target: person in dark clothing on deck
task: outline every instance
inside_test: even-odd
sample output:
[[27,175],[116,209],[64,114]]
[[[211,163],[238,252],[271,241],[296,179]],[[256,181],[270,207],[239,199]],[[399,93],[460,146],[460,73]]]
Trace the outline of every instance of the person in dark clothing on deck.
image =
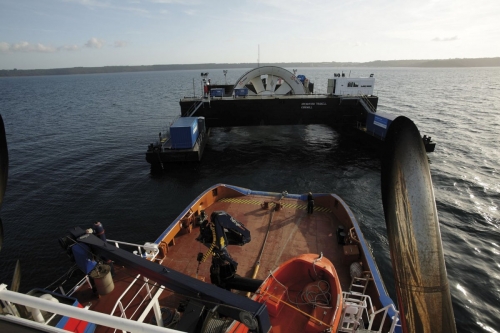
[[308,214],[312,214],[314,209],[314,200],[311,192],[309,192],[308,195],[308,201],[307,210]]

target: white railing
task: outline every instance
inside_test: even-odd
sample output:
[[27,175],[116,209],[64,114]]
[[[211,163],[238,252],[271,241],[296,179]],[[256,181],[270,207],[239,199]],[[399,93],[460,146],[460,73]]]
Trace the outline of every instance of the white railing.
[[380,333],[382,332],[382,328],[385,322],[386,318],[388,318],[388,313],[389,309],[393,310],[395,314],[391,319],[392,319],[392,323],[389,332],[391,333],[395,331],[395,327],[402,327],[400,326],[402,325],[398,324],[399,318],[399,313],[396,309],[392,304],[389,304],[389,305],[381,309],[374,312],[370,315],[370,319],[368,329],[371,330],[376,316],[381,313],[383,313],[383,318],[379,328],[380,329],[374,332]]
[[[148,278],[143,277],[142,282],[138,282],[141,276],[139,273],[119,297],[109,315],[115,315],[116,312],[120,318],[133,319],[148,299],[153,301],[152,289],[159,287],[157,283],[151,284]],[[152,261],[156,260],[160,250],[157,249],[148,253],[148,249],[146,249],[146,244],[142,245],[107,239],[107,242],[114,243],[117,248],[121,246],[129,246],[137,248],[137,251],[132,252],[137,255]],[[139,283],[143,283],[135,293],[127,304],[122,301],[132,287],[137,285]],[[135,311],[127,317],[126,312],[137,298],[142,299],[138,305],[134,304]],[[146,298],[139,295],[145,290],[146,292]],[[151,307],[146,307],[146,311],[150,311]],[[149,247],[154,246],[151,242]],[[120,313],[117,313],[118,309]]]
[[[391,318],[392,320],[388,333],[393,333],[396,327],[400,327],[399,320],[399,313],[393,305],[391,304],[374,312],[374,308],[370,296],[364,294],[353,292],[343,292],[344,305],[343,314],[345,317],[345,309],[348,307],[353,307],[358,309],[354,318],[356,321],[367,320],[368,324],[368,331],[376,333],[382,333],[382,332],[386,319],[389,319],[388,313],[391,308],[394,312],[394,316]],[[340,328],[338,332],[354,332],[357,326],[350,326],[350,328],[344,329]],[[378,329],[374,330],[375,319],[380,317],[378,316],[382,315],[381,319],[379,323]],[[342,324],[343,319],[341,321]]]
[[[166,333],[170,332],[175,333],[179,331],[162,327],[146,324],[131,320],[117,317],[97,312],[84,308],[74,307],[70,305],[54,302],[36,297],[14,292],[7,290],[5,284],[0,284],[0,301],[7,303],[6,309],[11,313],[0,317],[0,321],[4,320],[14,322],[22,326],[29,327],[36,327],[43,331],[47,329],[45,324],[35,322],[31,320],[22,318],[16,316],[15,311],[12,311],[14,304],[20,304],[28,307],[46,311],[104,326],[114,328],[120,330],[134,332],[151,332]],[[52,327],[53,331],[58,331]]]
[[[112,317],[119,308],[120,312],[117,317],[134,320],[136,315],[149,298],[149,300],[153,300],[153,296],[151,293],[151,288],[149,284],[149,279],[143,277],[144,282],[137,292],[133,296],[131,300],[126,304],[122,303],[123,298],[134,284],[138,281],[141,276],[139,273],[134,279],[127,289],[122,293],[118,299],[110,314]],[[141,295],[140,294],[145,288],[147,297],[143,297],[138,305],[134,304],[135,311],[127,317],[126,311],[130,308],[133,303],[137,298],[141,299]],[[146,311],[150,311],[151,307],[146,307]],[[154,288],[158,286],[156,282],[152,287]],[[144,315],[140,317],[145,317]]]
[[[118,248],[120,248],[120,245],[124,245],[133,247],[137,247],[137,251],[133,251],[133,253],[147,259],[149,259],[152,261],[156,260],[157,255],[160,254],[158,250],[154,251],[154,253],[147,253],[146,244],[151,244],[152,247],[154,243],[147,243],[143,245],[113,240],[108,239],[107,242],[112,243]],[[142,254],[144,250],[145,254]]]
[[[151,284],[149,283],[149,279],[143,277],[143,283],[130,301],[126,304],[122,301],[125,296],[136,283],[142,275],[138,274],[117,300],[110,314],[110,315],[114,315],[118,308],[120,312],[117,317],[128,319],[132,319],[145,302],[149,299],[153,300],[152,290],[158,286],[157,283]],[[159,253],[158,249],[154,247],[155,243],[148,243],[151,245],[147,245],[148,249],[145,247],[147,243],[143,245],[107,239],[107,241],[113,244],[118,248],[121,246],[127,246],[138,249],[132,253],[152,261],[156,260]],[[79,281],[66,293],[61,283],[54,291],[55,292],[59,291],[63,296],[71,296],[84,285],[87,284],[92,287],[87,274],[86,276]],[[137,309],[127,317],[126,312],[131,306],[134,300],[141,296],[140,294],[145,288],[147,297],[142,297],[142,301],[137,305],[133,305]],[[47,325],[57,314],[53,314],[46,322]],[[145,311],[151,311],[151,306],[148,305]]]
[[[143,282],[131,300],[126,305],[123,301],[123,298],[138,281],[142,275],[138,274],[117,300],[112,310],[109,314],[102,314],[116,318],[132,319],[136,316],[138,312],[148,300],[156,301],[163,290],[157,283],[151,284],[147,278],[143,276]],[[157,258],[159,251],[155,243],[147,243],[143,245],[111,240],[107,242],[114,243],[115,247],[128,246],[138,249],[132,253],[152,261],[159,260]],[[88,275],[87,275],[79,281],[67,292],[62,288],[65,281],[56,287],[52,292],[58,292],[65,296],[71,296],[80,289],[83,285],[87,284],[91,287]],[[135,311],[127,317],[126,312],[138,297],[142,299],[138,305],[134,304]],[[54,314],[48,318],[42,325],[47,325],[59,314],[64,314],[63,312],[51,311]],[[160,310],[151,301],[145,308],[144,312],[149,312],[153,306],[156,313]],[[14,317],[17,313],[11,305],[9,311]],[[153,296],[152,291],[157,288],[161,288]],[[143,298],[140,294],[145,290],[146,295]],[[116,317],[114,315],[118,308],[120,312]],[[144,318],[147,313],[143,313],[140,318]],[[106,325],[119,329],[120,326],[116,326]],[[25,326],[33,325],[25,322]],[[26,297],[36,298],[32,296],[23,295]],[[27,306],[33,307],[32,304]],[[18,304],[25,304],[20,302]],[[34,322],[29,320],[27,322]],[[21,318],[21,321],[25,320]]]
[[[188,110],[188,114],[190,112],[190,114],[187,116],[191,117],[203,104],[203,99],[199,101],[198,104],[193,104],[193,106]],[[191,113],[190,110],[194,107],[194,109]]]

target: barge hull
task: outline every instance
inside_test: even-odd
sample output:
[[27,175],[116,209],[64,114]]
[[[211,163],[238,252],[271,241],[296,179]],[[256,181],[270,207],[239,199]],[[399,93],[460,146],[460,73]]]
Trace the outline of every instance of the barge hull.
[[[200,102],[200,99],[190,98],[185,98],[180,101],[181,113],[183,117],[189,116],[205,116],[206,127],[260,126],[266,125],[324,124],[335,126],[356,126],[358,122],[365,123],[367,111],[359,101],[359,97],[353,96],[307,95],[309,96],[276,96],[256,97],[248,96],[244,98],[218,98],[204,99],[201,106],[191,115],[190,114]],[[378,97],[369,95],[368,100],[376,108],[378,101]]]

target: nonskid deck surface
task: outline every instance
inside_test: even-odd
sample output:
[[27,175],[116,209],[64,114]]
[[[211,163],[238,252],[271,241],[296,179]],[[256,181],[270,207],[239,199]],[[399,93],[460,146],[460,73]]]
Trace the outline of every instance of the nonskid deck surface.
[[[206,209],[206,213],[209,217],[213,211],[225,211],[238,221],[244,224],[251,234],[251,241],[243,246],[230,245],[227,250],[233,258],[238,263],[237,274],[246,277],[251,277],[268,229],[271,212],[273,213],[268,236],[260,262],[260,267],[256,279],[265,279],[270,272],[287,260],[304,253],[322,253],[336,266],[343,289],[348,288],[350,283],[349,266],[342,264],[343,255],[341,246],[337,244],[336,231],[339,223],[327,208],[315,207],[314,214],[307,214],[306,202],[293,199],[281,199],[283,207],[278,211],[274,210],[272,205],[267,209],[262,209],[261,204],[270,198],[251,195],[239,198],[224,198]],[[179,233],[175,240],[175,245],[169,246],[167,258],[163,261],[163,265],[179,271],[187,275],[200,278],[210,283],[209,269],[211,262],[210,256],[205,262],[201,264],[197,275],[198,263],[196,259],[199,252],[206,253],[208,248],[195,240],[199,233],[199,228],[195,226],[190,234],[186,231]]]

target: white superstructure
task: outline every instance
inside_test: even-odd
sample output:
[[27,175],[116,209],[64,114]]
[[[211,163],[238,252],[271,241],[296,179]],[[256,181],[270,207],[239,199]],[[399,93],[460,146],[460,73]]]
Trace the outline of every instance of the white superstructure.
[[336,74],[339,75],[332,79],[328,79],[328,84],[327,93],[335,95],[371,95],[373,94],[375,79],[372,75],[369,77],[361,77],[355,78],[340,76],[340,74]]

